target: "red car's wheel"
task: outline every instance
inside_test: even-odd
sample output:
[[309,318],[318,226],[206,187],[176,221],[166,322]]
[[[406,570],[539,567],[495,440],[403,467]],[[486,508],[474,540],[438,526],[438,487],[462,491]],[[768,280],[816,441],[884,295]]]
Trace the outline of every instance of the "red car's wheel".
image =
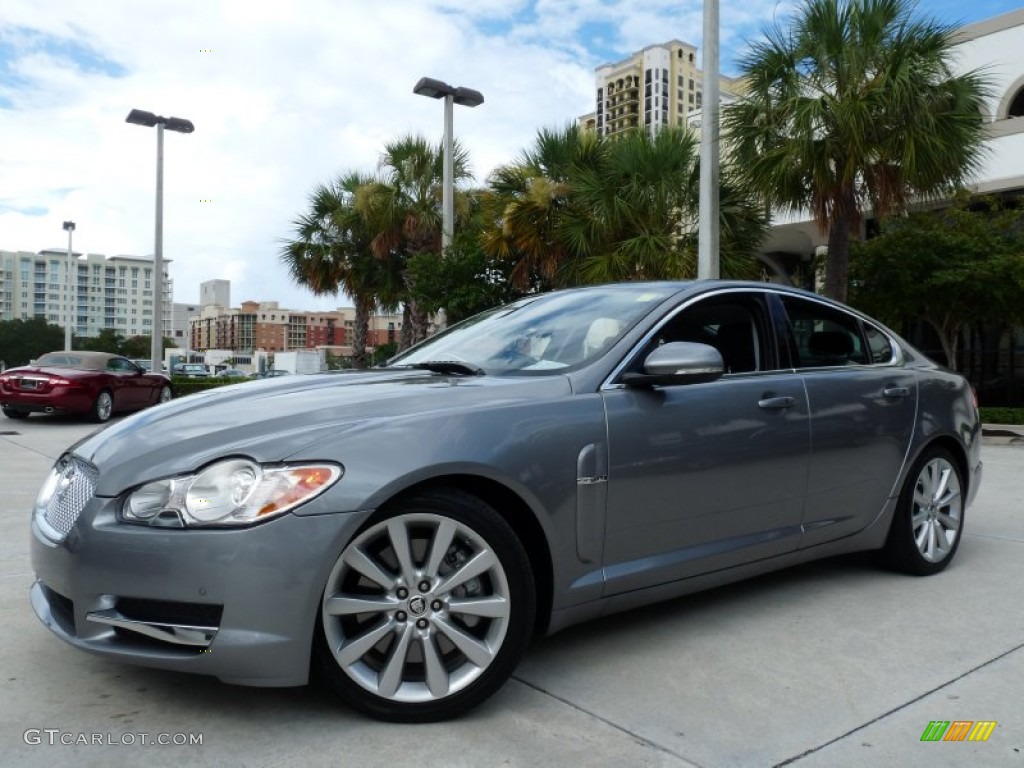
[[111,393],[107,390],[103,390],[98,395],[93,405],[91,412],[91,417],[94,422],[103,423],[110,419],[113,409],[113,401]]

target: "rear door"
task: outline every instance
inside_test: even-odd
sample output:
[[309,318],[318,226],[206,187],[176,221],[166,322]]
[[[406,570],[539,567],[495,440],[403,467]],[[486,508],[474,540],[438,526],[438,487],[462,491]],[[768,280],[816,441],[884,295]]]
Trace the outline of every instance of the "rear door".
[[903,367],[897,344],[880,328],[837,307],[809,298],[782,294],[778,303],[783,309],[788,349],[793,367],[801,373],[807,391],[811,429],[811,444],[802,548],[847,536],[864,528],[878,516],[893,492],[913,435],[917,406],[917,379],[912,371]]

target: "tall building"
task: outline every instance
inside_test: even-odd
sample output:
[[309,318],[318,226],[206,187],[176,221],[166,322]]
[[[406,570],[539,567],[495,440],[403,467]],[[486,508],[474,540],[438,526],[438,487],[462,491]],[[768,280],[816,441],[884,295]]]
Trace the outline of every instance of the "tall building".
[[339,312],[313,312],[282,309],[277,302],[246,301],[237,308],[229,308],[216,304],[203,305],[198,315],[190,318],[190,348],[197,350],[219,349],[246,352],[264,350],[269,352],[330,346],[342,346],[345,342],[345,326]]
[[200,307],[215,305],[225,308],[230,307],[230,281],[223,279],[216,279],[205,281],[200,283]]
[[[96,337],[102,329],[110,329],[126,337],[151,334],[154,326],[153,261],[151,257],[121,256],[107,257],[101,254],[73,254],[72,263],[73,329],[76,336]],[[0,320],[44,318],[52,324],[64,326],[67,321],[67,250],[47,249],[36,253],[21,251],[0,251]],[[169,260],[165,260],[163,309],[161,327],[165,336],[168,331],[167,316],[174,285],[165,272]]]
[[[587,130],[594,130],[604,137],[610,137],[629,131],[642,129],[653,135],[664,125],[685,125],[688,115],[702,107],[702,72],[697,66],[697,47],[679,40],[672,40],[666,43],[648,46],[621,61],[596,67],[596,111],[578,118],[579,125]],[[742,83],[737,79],[720,77],[720,89],[727,97],[740,89]]]
[[[330,348],[333,353],[345,356],[350,355],[355,321],[355,310],[348,306],[332,311],[317,311],[295,310],[280,307],[278,302],[245,301],[238,308],[227,308],[214,304],[204,306],[189,321],[189,348],[201,352],[212,350],[232,350],[240,353],[273,352],[301,349]],[[369,319],[368,347],[373,348],[398,341],[402,325],[402,315],[377,313]],[[444,319],[442,314],[429,319],[428,335],[435,333],[443,326]]]

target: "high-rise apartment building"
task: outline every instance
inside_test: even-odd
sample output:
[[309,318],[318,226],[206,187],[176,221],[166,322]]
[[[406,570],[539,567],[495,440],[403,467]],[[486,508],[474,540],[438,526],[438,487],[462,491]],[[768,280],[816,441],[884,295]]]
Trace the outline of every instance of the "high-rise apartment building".
[[[585,130],[595,130],[603,137],[611,137],[627,131],[644,130],[653,136],[664,125],[685,125],[689,114],[702,107],[702,72],[697,66],[697,47],[679,40],[672,40],[666,43],[648,46],[621,61],[596,67],[596,111],[579,118],[578,122]],[[720,88],[726,99],[738,90],[741,84],[736,78],[720,77]]]
[[[154,326],[153,261],[152,257],[118,256],[107,257],[101,254],[72,254],[71,307],[74,334],[81,337],[96,337],[102,329],[110,329],[126,337],[151,334]],[[0,251],[0,320],[43,318],[53,324],[63,326],[67,323],[68,303],[67,251],[46,249],[37,253],[21,251]],[[169,260],[165,260],[164,295],[161,329],[165,336],[168,331],[168,312],[174,287],[165,270]]]
[[230,281],[225,279],[216,279],[200,282],[200,306],[205,307],[211,305],[216,305],[225,308],[230,307]]

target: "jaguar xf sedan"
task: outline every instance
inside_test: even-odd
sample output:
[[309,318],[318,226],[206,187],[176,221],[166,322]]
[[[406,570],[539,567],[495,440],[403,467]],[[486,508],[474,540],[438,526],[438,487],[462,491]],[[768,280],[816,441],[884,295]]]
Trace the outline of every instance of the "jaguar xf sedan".
[[0,374],[0,405],[5,416],[12,419],[23,419],[35,412],[81,414],[97,422],[106,422],[114,413],[141,409],[155,404],[169,401],[172,397],[171,381],[163,374],[153,374],[130,359],[109,353],[84,351],[47,352],[29,365],[8,369]]
[[209,675],[240,686],[294,686],[316,676],[364,714],[405,723],[454,717],[488,698],[508,679],[531,639],[576,623],[822,557],[871,549],[891,568],[922,576],[942,571],[954,559],[981,476],[979,416],[972,391],[963,378],[936,365],[881,323],[814,294],[763,283],[700,281],[603,285],[536,295],[466,320],[373,370],[282,377],[197,393],[122,420],[80,441],[60,457],[37,497],[32,517],[33,609],[53,634],[79,649],[124,662]]

